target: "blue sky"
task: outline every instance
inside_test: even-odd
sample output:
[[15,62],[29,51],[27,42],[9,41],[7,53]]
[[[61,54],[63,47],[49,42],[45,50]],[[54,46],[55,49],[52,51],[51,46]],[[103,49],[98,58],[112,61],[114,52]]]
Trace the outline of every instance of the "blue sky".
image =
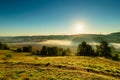
[[81,22],[85,23],[84,29],[84,33],[97,34],[101,33],[100,32],[104,34],[108,34],[113,32],[117,32],[120,31],[120,0],[0,0],[0,36],[17,36],[23,35],[21,36],[28,35],[45,35],[64,34],[75,34],[73,30],[74,29],[72,25],[76,22]]

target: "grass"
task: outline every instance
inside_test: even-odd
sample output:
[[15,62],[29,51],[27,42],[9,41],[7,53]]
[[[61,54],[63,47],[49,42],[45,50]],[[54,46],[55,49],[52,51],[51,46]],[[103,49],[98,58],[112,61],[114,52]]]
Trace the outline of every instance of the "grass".
[[[20,53],[14,52],[7,50],[0,50],[0,80],[119,80],[120,78],[120,62],[110,60],[100,57],[93,57],[75,56],[67,56],[47,57],[31,56],[30,53]],[[11,54],[12,55],[10,59],[7,60],[7,61],[3,59],[7,54]]]

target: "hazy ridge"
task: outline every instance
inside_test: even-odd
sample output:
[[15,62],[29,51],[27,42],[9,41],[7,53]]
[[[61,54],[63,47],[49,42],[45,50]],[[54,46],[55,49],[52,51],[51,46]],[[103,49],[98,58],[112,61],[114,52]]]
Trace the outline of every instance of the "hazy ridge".
[[0,41],[3,42],[7,43],[14,42],[39,42],[47,40],[69,40],[73,42],[79,42],[83,41],[90,42],[98,42],[102,40],[105,40],[112,43],[120,43],[120,32],[115,32],[117,33],[112,33],[107,35],[99,34],[83,34],[69,35],[48,35],[44,36],[46,35],[42,36],[44,35],[38,36],[19,36],[11,37],[7,37],[3,36],[5,37],[0,37]]

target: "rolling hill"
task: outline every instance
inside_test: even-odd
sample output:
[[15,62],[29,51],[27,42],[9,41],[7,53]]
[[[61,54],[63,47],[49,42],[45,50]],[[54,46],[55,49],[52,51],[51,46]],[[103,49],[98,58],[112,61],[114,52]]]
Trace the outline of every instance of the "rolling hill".
[[120,32],[115,32],[117,33],[113,33],[105,35],[101,34],[102,35],[98,34],[84,34],[70,35],[46,35],[42,36],[44,35],[38,36],[19,36],[11,37],[7,37],[3,36],[5,37],[0,37],[0,42],[8,43],[13,42],[32,42],[30,41],[35,42],[39,42],[47,40],[69,40],[73,42],[79,42],[83,41],[90,42],[98,42],[102,40],[105,40],[109,42],[116,43],[120,43]]
[[[110,60],[100,57],[96,57],[78,56],[68,56],[50,57],[45,57],[35,56],[31,56],[30,53],[19,53],[7,50],[0,50],[0,80],[120,80],[120,62],[118,62]],[[11,54],[11,58],[7,58],[6,56],[8,53]],[[5,59],[6,58],[8,59]]]

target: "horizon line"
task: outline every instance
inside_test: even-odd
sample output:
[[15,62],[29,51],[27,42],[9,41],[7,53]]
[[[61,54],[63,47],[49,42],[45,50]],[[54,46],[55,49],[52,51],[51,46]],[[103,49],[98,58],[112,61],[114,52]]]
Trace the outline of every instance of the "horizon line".
[[56,36],[65,35],[63,36],[68,35],[72,35],[70,36],[75,35],[88,35],[86,34],[93,35],[108,35],[114,33],[120,33],[118,32],[113,32],[105,34],[100,32],[101,33],[84,33],[72,34],[41,34],[29,35],[11,35],[3,36],[1,35],[0,37],[26,37],[39,36]]

